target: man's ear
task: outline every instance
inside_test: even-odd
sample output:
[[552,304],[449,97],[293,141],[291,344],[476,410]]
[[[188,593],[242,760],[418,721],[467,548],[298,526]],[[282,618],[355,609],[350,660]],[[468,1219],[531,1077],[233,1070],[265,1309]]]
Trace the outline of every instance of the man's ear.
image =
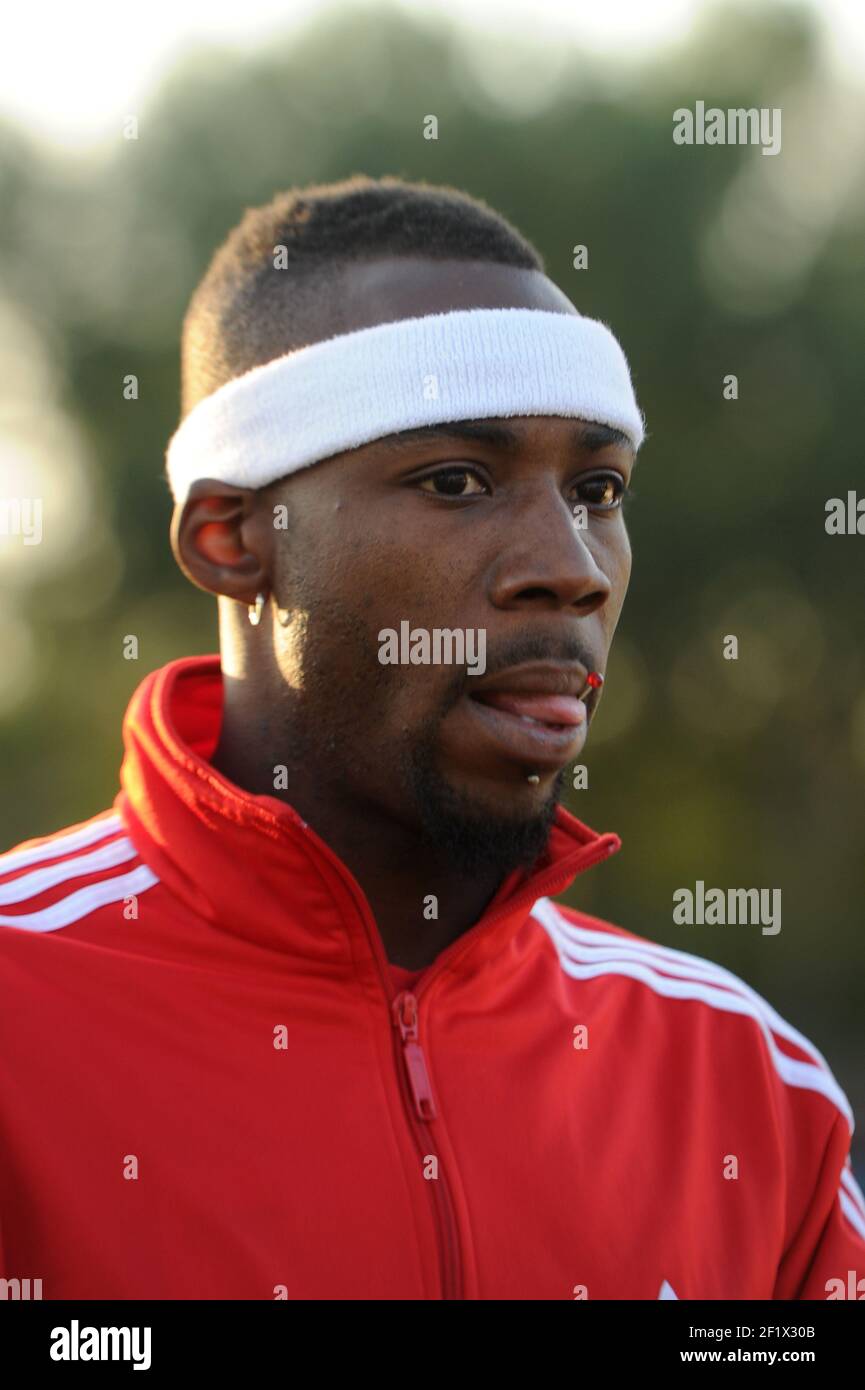
[[214,480],[199,479],[193,485],[185,502],[176,507],[172,519],[170,536],[173,553],[180,569],[193,584],[213,594],[226,596],[245,604],[253,604],[258,592],[269,592],[274,530],[258,506],[256,492]]

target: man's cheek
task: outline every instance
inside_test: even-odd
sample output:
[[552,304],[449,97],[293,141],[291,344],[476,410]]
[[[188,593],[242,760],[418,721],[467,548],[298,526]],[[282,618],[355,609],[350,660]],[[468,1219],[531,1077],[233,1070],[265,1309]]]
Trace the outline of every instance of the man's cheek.
[[467,579],[464,573],[464,555],[445,549],[432,535],[420,534],[402,538],[401,544],[380,547],[373,556],[365,553],[347,567],[341,586],[348,585],[350,591],[364,595],[365,607],[379,612],[393,624],[401,618],[414,620],[422,614],[441,613],[444,617],[453,607],[458,595],[467,591]]

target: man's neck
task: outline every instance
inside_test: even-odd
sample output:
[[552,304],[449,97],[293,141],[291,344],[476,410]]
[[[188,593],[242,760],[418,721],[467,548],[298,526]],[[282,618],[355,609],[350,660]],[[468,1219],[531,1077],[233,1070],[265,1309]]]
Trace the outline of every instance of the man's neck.
[[355,876],[369,903],[389,961],[410,970],[419,970],[431,964],[442,950],[476,923],[505,877],[500,868],[470,873],[455,871],[440,851],[421,843],[417,833],[368,807],[360,808],[328,786],[326,779],[308,769],[288,771],[286,789],[274,790],[273,768],[280,760],[250,737],[248,723],[235,728],[230,709],[226,708],[219,742],[211,760],[214,767],[236,785],[253,794],[275,796],[293,807]]

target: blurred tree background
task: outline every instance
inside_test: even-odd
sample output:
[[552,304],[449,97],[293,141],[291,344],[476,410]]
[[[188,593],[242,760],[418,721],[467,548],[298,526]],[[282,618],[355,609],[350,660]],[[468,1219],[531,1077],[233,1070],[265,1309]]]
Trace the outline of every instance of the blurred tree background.
[[[576,882],[569,901],[649,938],[717,960],[742,975],[825,1053],[860,1118],[864,1115],[865,700],[863,538],[825,534],[825,503],[859,484],[862,448],[848,441],[861,410],[861,365],[865,357],[865,127],[862,89],[838,82],[810,11],[752,6],[711,10],[687,39],[640,64],[598,62],[575,47],[492,30],[482,33],[385,9],[322,13],[297,35],[257,48],[197,47],[177,62],[139,114],[139,137],[94,155],[61,155],[9,124],[0,130],[0,387],[4,408],[0,495],[44,497],[44,542],[38,547],[0,536],[0,848],[102,811],[116,794],[122,712],[146,672],[181,655],[217,650],[216,605],[178,574],[167,543],[171,504],[161,467],[179,412],[179,330],[187,300],[210,255],[247,206],[267,202],[278,188],[366,172],[453,184],[491,202],[540,247],[550,274],[582,311],[610,323],[627,351],[650,432],[633,479],[639,496],[628,513],[635,569],[609,666],[607,692],[585,756],[591,786],[570,796],[571,810],[594,827],[622,835],[623,853]],[[700,879],[708,886],[781,888],[784,923],[775,937],[754,926],[674,926],[673,892]],[[775,157],[749,146],[681,147],[672,142],[674,109],[715,106],[782,108],[783,148]],[[722,659],[725,634],[739,636],[739,661]],[[122,641],[138,635],[139,661],[123,660]],[[588,246],[589,269],[573,269],[574,245]],[[721,395],[727,373],[739,377],[738,401]],[[138,376],[139,400],[123,399],[126,375]],[[438,140],[422,137],[427,115],[438,117]]]

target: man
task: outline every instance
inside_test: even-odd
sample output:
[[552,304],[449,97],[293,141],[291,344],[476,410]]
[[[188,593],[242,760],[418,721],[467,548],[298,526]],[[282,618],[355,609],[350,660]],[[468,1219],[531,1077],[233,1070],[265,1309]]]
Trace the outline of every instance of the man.
[[0,1228],[6,1281],[41,1278],[44,1298],[417,1299],[825,1299],[865,1264],[865,1205],[849,1168],[850,1105],[818,1051],[729,971],[552,902],[576,877],[620,847],[557,805],[566,774],[582,752],[625,593],[632,561],[622,507],[644,431],[625,358],[609,329],[583,317],[545,274],[538,254],[495,212],[455,190],[360,178],[283,195],[247,216],[216,257],[192,301],[183,336],[183,421],[168,450],[175,558],[192,582],[218,597],[221,657],[181,659],[146,677],[126,712],[121,789],[110,812],[10,851],[0,864]]

